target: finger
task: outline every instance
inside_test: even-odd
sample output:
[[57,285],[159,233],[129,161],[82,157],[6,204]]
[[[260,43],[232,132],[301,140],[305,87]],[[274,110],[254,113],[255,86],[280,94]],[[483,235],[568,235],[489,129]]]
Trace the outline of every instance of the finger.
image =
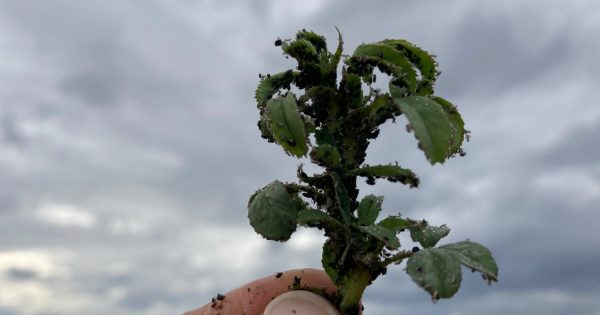
[[268,303],[278,295],[289,292],[296,276],[300,281],[300,287],[321,288],[326,294],[334,293],[336,290],[335,286],[324,271],[315,269],[296,269],[282,273],[265,277],[254,281],[242,286],[223,295],[223,299],[216,298],[199,309],[187,312],[183,315],[242,315],[261,315]]

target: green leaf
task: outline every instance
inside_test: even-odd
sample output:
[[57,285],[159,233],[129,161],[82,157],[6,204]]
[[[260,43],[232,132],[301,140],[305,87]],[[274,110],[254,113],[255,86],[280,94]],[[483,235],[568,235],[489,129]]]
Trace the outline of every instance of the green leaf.
[[325,145],[320,145],[313,148],[310,153],[310,156],[313,162],[321,166],[326,167],[335,168],[339,168],[341,164],[341,159],[338,150],[334,147],[330,145],[324,144]]
[[268,110],[268,117],[271,130],[277,143],[283,147],[286,152],[297,157],[305,156],[308,150],[307,144],[308,140],[303,121],[298,109],[295,98],[292,93],[288,93],[286,97],[280,97],[269,100],[267,104]]
[[390,216],[376,224],[378,225],[393,231],[397,233],[402,230],[408,228],[411,224],[406,220],[398,216]]
[[269,142],[275,142],[275,139],[273,135],[269,126],[269,121],[267,116],[266,113],[262,113],[260,116],[259,120],[257,125],[258,125],[261,135],[261,137],[265,139]]
[[419,243],[425,248],[430,248],[436,245],[439,240],[443,238],[449,234],[450,230],[446,225],[442,225],[438,227],[427,225],[423,227],[419,226],[414,226],[410,228],[411,238],[415,241]]
[[338,28],[336,27],[335,27],[338,34],[338,45],[334,54],[331,59],[330,68],[331,71],[336,71],[339,61],[340,61],[343,50],[343,40],[342,35]]
[[259,108],[264,108],[269,100],[281,89],[289,89],[294,81],[296,76],[295,72],[291,70],[286,71],[272,75],[266,76],[261,79],[255,93],[255,97]]
[[433,94],[433,84],[435,83],[438,72],[436,68],[437,64],[433,56],[426,51],[415,45],[405,40],[392,40],[383,40],[381,43],[395,48],[403,53],[419,70],[422,78],[420,84],[420,88],[425,96]]
[[460,263],[456,256],[450,252],[434,248],[429,249],[424,249],[412,255],[408,260],[406,268],[406,272],[409,274],[413,281],[430,293],[433,299],[448,298],[452,297],[459,289],[462,278]]
[[404,54],[387,45],[376,43],[371,44],[363,44],[357,47],[353,54],[353,57],[364,57],[376,60],[381,71],[391,74],[395,78],[405,83],[410,91],[416,91],[417,87],[416,71],[415,71],[412,63],[408,60]]
[[297,219],[297,223],[305,226],[322,228],[326,227],[330,227],[335,229],[339,229],[343,228],[340,222],[335,219],[322,211],[314,209],[304,209],[299,212]]
[[451,143],[452,127],[447,115],[441,105],[434,101],[426,97],[418,96],[409,96],[402,98],[393,98],[396,103],[406,116],[419,143],[419,147],[423,150],[427,158],[431,164],[442,163],[452,154],[451,147]]
[[385,178],[392,182],[399,182],[408,185],[412,188],[414,187],[418,187],[419,183],[419,179],[411,170],[400,167],[396,165],[376,165],[372,166],[368,166],[362,167],[351,172],[354,174],[365,177]]
[[336,201],[341,217],[345,225],[350,225],[352,221],[350,210],[350,199],[346,188],[343,182],[339,176],[336,172],[331,172],[330,175],[333,181],[335,193]]
[[298,39],[304,39],[310,42],[315,49],[316,51],[327,50],[327,47],[326,42],[324,37],[315,33],[311,31],[304,30],[300,30],[296,35],[297,40]]
[[285,54],[289,55],[295,59],[300,63],[305,62],[319,64],[319,55],[314,45],[309,41],[303,38],[298,38],[291,42],[284,42],[281,46]]
[[386,247],[392,250],[400,248],[400,242],[397,237],[395,232],[379,225],[370,225],[368,226],[356,226],[361,230],[374,237],[384,243]]
[[338,275],[337,272],[338,265],[336,255],[336,249],[331,239],[329,239],[324,243],[323,247],[321,263],[325,271],[330,278],[335,281]]
[[436,96],[430,97],[439,104],[440,104],[446,113],[450,123],[451,123],[451,136],[450,153],[453,154],[459,152],[464,139],[465,130],[464,127],[464,122],[460,114],[457,109],[453,104],[446,100],[440,97]]
[[462,276],[460,268],[461,264],[473,270],[480,271],[487,282],[497,281],[498,268],[489,250],[483,246],[477,243],[469,241],[445,245],[437,248],[426,248],[412,255],[408,260],[406,271],[417,284],[425,289],[431,294],[433,299],[448,298],[452,296],[459,288]]
[[352,110],[346,118],[346,124],[353,126],[359,124],[365,124],[360,128],[373,130],[376,127],[384,123],[388,119],[396,117],[401,113],[399,107],[392,102],[391,99],[387,93],[376,96],[370,103],[365,106]]
[[376,196],[371,194],[364,197],[360,202],[357,209],[358,220],[358,224],[363,225],[372,225],[376,220],[379,214],[382,209],[383,196]]
[[439,248],[456,254],[463,265],[474,270],[481,272],[484,278],[488,283],[497,281],[498,271],[497,265],[491,253],[487,248],[480,244],[468,240],[466,241],[440,246]]
[[391,106],[390,98],[387,94],[383,94],[376,97],[370,104],[366,106],[361,110],[367,113],[367,118],[373,122],[378,125],[384,122],[388,119],[394,117],[397,111],[396,106]]
[[257,233],[270,240],[281,241],[286,241],[296,229],[296,220],[299,212],[304,206],[304,202],[295,194],[290,194],[283,183],[279,181],[274,181],[251,196],[248,205],[248,215],[251,225]]

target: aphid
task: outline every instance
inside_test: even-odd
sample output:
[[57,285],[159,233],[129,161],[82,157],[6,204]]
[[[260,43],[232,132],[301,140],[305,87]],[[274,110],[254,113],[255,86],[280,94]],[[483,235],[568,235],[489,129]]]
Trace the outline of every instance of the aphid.
[[415,253],[419,251],[420,249],[420,248],[415,246],[415,247],[412,248],[412,252]]
[[279,279],[280,278],[282,277],[283,273],[282,272],[278,272],[275,276],[275,278]]
[[219,293],[216,298],[217,300],[221,301],[225,299],[225,296],[220,293]]
[[286,141],[289,145],[293,147],[297,145],[296,141],[292,139],[287,139]]

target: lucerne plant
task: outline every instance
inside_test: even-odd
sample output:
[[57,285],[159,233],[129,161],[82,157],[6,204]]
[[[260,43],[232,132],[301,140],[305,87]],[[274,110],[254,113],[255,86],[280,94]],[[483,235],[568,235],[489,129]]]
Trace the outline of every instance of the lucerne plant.
[[[286,153],[297,158],[307,157],[324,171],[318,174],[306,174],[301,163],[297,169],[298,183],[274,181],[251,195],[248,205],[250,223],[257,233],[270,240],[287,241],[298,226],[315,227],[324,231],[326,239],[322,249],[322,266],[337,288],[336,294],[326,297],[345,315],[358,315],[360,301],[366,287],[393,265],[397,265],[406,260],[406,271],[413,281],[428,292],[433,300],[452,297],[461,285],[461,265],[480,273],[489,284],[497,279],[498,269],[489,249],[471,240],[436,246],[451,231],[446,225],[434,226],[425,221],[394,215],[379,219],[384,196],[366,195],[359,199],[357,180],[363,177],[370,186],[379,178],[399,183],[411,188],[420,186],[419,178],[410,170],[395,163],[384,165],[368,165],[364,163],[369,142],[378,136],[381,125],[402,115],[408,122],[407,129],[414,134],[419,148],[430,164],[442,163],[457,155],[464,155],[462,144],[469,134],[457,109],[451,102],[434,94],[434,84],[439,73],[433,55],[405,40],[388,39],[358,46],[351,55],[343,55],[341,33],[336,51],[329,52],[324,37],[302,29],[293,40],[276,40],[275,45],[281,47],[285,56],[297,60],[297,67],[280,73],[262,75],[255,94],[260,117],[258,124],[262,138],[281,146]],[[387,92],[375,88],[376,70],[388,76],[389,82]],[[412,240],[421,245],[402,248],[398,237],[399,233],[409,233]]]

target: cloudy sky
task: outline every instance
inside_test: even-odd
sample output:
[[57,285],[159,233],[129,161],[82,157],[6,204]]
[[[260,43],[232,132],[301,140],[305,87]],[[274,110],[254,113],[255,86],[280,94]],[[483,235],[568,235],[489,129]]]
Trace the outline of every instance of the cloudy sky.
[[386,126],[367,152],[370,164],[398,161],[419,174],[423,183],[418,190],[388,183],[368,187],[361,184],[361,194],[384,194],[386,214],[397,213],[452,227],[448,242],[470,238],[491,248],[500,266],[500,282],[488,288],[477,275],[465,272],[462,288],[453,299],[434,303],[398,266],[368,289],[365,298],[366,314],[600,314],[600,233],[600,105],[600,2],[595,0],[551,1],[353,1],[200,1],[0,0],[0,315],[117,314],[177,314],[204,303],[217,292],[223,292],[255,278],[286,269],[320,266],[321,233],[301,229],[285,244],[269,242],[255,234],[246,219],[246,200],[251,193],[275,179],[294,181],[297,161],[259,137],[253,93],[260,73],[275,73],[295,66],[272,43],[277,37],[290,38],[302,27],[323,34],[335,46],[335,24],[343,33],[348,54],[360,43],[404,37],[437,55],[442,73],[435,92],[457,104],[473,137],[465,147],[468,155],[434,167],[427,164],[413,137],[404,131],[404,120]]

